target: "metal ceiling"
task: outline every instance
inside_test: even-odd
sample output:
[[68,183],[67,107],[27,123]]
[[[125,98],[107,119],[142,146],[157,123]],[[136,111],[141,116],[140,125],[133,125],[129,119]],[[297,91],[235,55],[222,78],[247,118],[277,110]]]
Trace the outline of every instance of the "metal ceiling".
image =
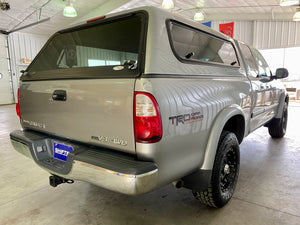
[[[203,9],[206,19],[207,20],[292,20],[293,15],[296,11],[296,6],[283,7],[279,6],[280,0],[259,0],[261,1],[253,0],[173,0],[175,7],[172,11],[183,16],[187,18],[193,19],[195,12],[200,9]],[[132,0],[115,11],[123,10],[129,8],[147,5],[153,5],[159,7],[161,7],[162,0]]]
[[[72,0],[74,6],[79,16],[75,18],[66,18],[62,14],[66,1],[60,0],[4,0],[9,3],[11,9],[6,11],[0,10],[0,30],[8,32],[38,21],[39,9],[42,8],[40,20],[50,18],[49,21],[22,30],[22,32],[46,35],[50,35],[56,31],[72,24],[105,14],[111,11],[115,12],[141,6],[150,5],[161,7],[162,0],[85,0]],[[172,11],[188,18],[192,19],[198,8],[203,8],[207,20],[291,20],[297,6],[283,7],[279,7],[280,0],[263,0],[259,1],[253,0],[174,0],[175,7]]]
[[[97,10],[103,13],[107,13],[112,10],[130,1],[131,0],[75,0],[77,1],[72,0],[74,7],[77,11],[78,17],[74,18],[63,17],[63,10],[67,1],[59,0],[4,0],[10,4],[10,10],[4,11],[0,9],[0,30],[3,31],[9,32],[15,29],[34,23],[38,22],[39,9],[41,8],[40,20],[50,18],[50,20],[35,26],[22,30],[22,32],[45,35],[49,35],[67,26],[75,21],[79,21],[87,15],[95,11],[97,16]],[[112,5],[115,8],[111,8]]]

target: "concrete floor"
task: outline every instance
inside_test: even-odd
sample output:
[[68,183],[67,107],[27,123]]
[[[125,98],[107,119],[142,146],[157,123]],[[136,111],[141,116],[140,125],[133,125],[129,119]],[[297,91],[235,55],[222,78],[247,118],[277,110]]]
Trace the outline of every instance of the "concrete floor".
[[241,145],[241,166],[238,184],[233,198],[228,205],[221,209],[213,209],[202,205],[192,196],[191,191],[184,189],[175,189],[171,184],[148,194],[134,197],[123,195],[106,190],[84,182],[76,182],[72,185],[66,184],[53,188],[48,185],[48,174],[42,170],[31,161],[13,150],[9,140],[9,132],[20,127],[18,119],[15,113],[14,105],[0,106],[0,225],[25,224],[23,225],[84,224],[103,224],[107,225],[130,224],[210,224],[256,224],[260,225],[291,224],[300,225],[300,140],[299,123],[300,107],[295,106],[289,107],[289,116],[288,130],[285,138],[278,140],[273,140],[269,136],[266,128],[261,128],[246,138]]

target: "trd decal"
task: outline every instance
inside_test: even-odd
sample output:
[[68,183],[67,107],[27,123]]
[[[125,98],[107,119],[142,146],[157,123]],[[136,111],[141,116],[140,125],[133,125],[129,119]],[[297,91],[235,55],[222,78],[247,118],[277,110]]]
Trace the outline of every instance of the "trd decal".
[[181,115],[169,117],[169,121],[170,120],[172,121],[172,125],[174,125],[178,126],[178,124],[187,124],[196,122],[201,121],[202,121],[204,117],[200,112],[196,112],[194,113]]

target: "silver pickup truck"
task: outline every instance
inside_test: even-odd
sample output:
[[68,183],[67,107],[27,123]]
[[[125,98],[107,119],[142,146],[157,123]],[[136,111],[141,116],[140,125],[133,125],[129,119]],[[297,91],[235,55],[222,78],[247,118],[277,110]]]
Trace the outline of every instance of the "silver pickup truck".
[[17,151],[30,158],[42,168],[50,173],[50,184],[54,187],[62,183],[71,183],[75,180],[85,181],[114,191],[130,195],[136,195],[149,192],[172,182],[177,186],[191,189],[195,197],[203,203],[213,207],[222,207],[229,201],[233,194],[237,182],[239,170],[239,144],[249,133],[262,126],[267,126],[272,138],[282,138],[286,131],[288,97],[281,83],[277,79],[288,77],[288,71],[283,68],[277,69],[276,73],[272,74],[265,60],[256,49],[195,22],[153,7],[143,7],[136,9],[90,20],[83,24],[57,32],[49,40],[21,77],[16,108],[23,129],[14,131],[10,135],[12,144]]

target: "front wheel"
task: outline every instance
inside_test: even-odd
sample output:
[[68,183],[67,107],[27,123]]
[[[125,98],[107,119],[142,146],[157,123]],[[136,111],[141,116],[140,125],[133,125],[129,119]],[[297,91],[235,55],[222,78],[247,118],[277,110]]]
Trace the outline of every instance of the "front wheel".
[[286,131],[287,124],[288,118],[288,106],[287,102],[285,102],[282,114],[282,116],[280,119],[276,118],[273,119],[270,123],[268,127],[268,129],[269,133],[272,138],[281,138],[285,135]]
[[240,156],[239,151],[239,144],[235,134],[227,131],[223,131],[220,138],[212,172],[211,183],[211,187],[204,191],[199,192],[197,191],[193,191],[194,197],[202,202],[202,203],[213,207],[220,208],[227,204],[233,195],[236,185],[238,179],[239,169]]

